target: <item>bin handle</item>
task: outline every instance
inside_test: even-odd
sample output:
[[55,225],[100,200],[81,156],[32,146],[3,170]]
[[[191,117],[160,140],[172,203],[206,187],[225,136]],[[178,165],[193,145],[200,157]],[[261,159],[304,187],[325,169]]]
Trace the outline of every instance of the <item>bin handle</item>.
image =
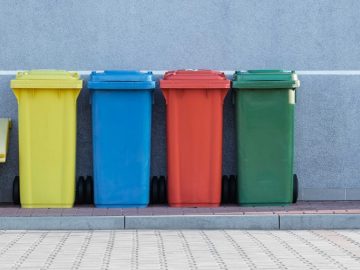
[[165,99],[166,105],[168,104],[168,89],[163,89],[162,93],[163,91],[163,95]]
[[296,90],[294,89],[290,89],[288,90],[289,92],[288,91],[289,99],[289,104],[293,104],[292,105],[296,104]]
[[227,89],[221,89],[221,92],[222,94],[221,95],[223,103],[226,96],[229,91],[229,89],[225,88]]

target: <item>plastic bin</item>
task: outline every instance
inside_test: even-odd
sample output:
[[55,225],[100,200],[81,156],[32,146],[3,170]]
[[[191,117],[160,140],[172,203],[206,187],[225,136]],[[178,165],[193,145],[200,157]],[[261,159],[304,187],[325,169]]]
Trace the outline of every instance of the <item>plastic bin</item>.
[[77,99],[82,87],[82,81],[77,73],[72,73],[64,71],[46,70],[33,70],[35,71],[19,72],[15,79],[10,82],[18,102],[19,149],[20,177],[20,196],[21,206],[27,208],[69,208],[73,206],[75,197],[76,134],[76,121]]
[[295,90],[300,84],[295,72],[280,70],[252,70],[245,72],[235,72],[232,88],[236,89],[236,113],[237,147],[238,193],[238,203],[243,204],[288,204],[296,200],[297,181],[293,174],[294,142],[294,118]]
[[88,87],[91,93],[93,133],[94,187],[94,200],[96,207],[144,207],[148,205],[149,201],[151,141],[151,123],[153,91],[155,87],[152,72],[124,71],[106,71],[101,73],[93,72],[88,83]]
[[166,99],[167,109],[167,133],[168,187],[168,201],[170,206],[178,207],[185,206],[216,206],[220,205],[221,195],[222,163],[222,136],[223,114],[223,102],[230,86],[230,82],[223,73],[209,70],[180,70],[167,72],[160,82],[160,86]]

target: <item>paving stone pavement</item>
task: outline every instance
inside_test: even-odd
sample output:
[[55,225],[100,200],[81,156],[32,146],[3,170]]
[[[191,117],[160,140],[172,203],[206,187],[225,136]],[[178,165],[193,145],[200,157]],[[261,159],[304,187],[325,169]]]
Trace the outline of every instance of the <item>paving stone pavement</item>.
[[189,230],[177,231],[129,230],[127,231],[0,231],[0,269],[139,269],[177,269],[181,270],[190,269],[334,269],[360,269],[360,230],[322,231],[251,231],[229,230]]

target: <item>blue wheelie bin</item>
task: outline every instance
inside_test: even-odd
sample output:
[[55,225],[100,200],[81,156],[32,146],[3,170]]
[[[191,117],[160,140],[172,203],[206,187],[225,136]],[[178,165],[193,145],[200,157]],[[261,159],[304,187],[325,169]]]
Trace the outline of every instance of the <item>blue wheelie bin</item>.
[[94,182],[94,203],[96,207],[146,207],[149,203],[150,171],[151,126],[153,91],[155,87],[152,72],[124,71],[105,71],[103,72],[92,72],[88,84],[91,96],[92,112],[93,146]]

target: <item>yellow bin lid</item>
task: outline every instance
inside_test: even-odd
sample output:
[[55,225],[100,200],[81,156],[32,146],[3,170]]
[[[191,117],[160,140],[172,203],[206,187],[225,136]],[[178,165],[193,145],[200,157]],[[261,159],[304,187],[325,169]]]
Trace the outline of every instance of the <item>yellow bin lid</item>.
[[18,72],[15,79],[11,81],[11,88],[50,88],[63,89],[61,88],[69,89],[69,88],[73,89],[82,88],[82,81],[78,73],[61,70],[32,70],[30,71]]

